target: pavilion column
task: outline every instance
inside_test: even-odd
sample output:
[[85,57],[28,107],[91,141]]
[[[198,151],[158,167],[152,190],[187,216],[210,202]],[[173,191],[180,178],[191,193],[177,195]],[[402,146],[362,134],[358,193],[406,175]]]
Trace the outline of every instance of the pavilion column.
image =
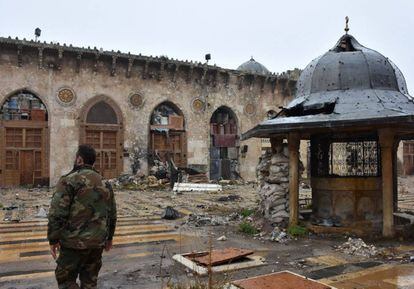
[[382,180],[382,193],[383,215],[383,237],[392,237],[394,234],[394,218],[393,214],[394,210],[394,199],[393,195],[394,193],[393,158],[394,136],[392,130],[387,128],[388,129],[379,129],[379,140],[381,151],[381,158]]
[[300,139],[298,133],[289,133],[288,138],[289,160],[289,226],[298,225],[299,205],[299,149]]

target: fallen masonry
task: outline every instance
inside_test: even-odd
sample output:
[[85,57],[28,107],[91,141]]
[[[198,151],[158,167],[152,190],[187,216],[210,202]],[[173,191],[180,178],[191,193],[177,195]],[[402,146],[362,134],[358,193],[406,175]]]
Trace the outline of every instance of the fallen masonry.
[[350,237],[346,242],[339,246],[338,245],[338,250],[341,251],[346,254],[355,256],[368,257],[372,257],[378,254],[379,252],[377,248],[373,245],[368,245],[361,239],[360,238],[354,239]]

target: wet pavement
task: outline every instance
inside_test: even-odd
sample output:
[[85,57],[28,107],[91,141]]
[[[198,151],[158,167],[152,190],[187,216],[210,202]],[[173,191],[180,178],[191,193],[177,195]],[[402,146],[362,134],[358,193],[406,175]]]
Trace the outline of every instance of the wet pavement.
[[[336,288],[351,289],[369,288],[402,289],[414,288],[414,263],[409,263],[407,257],[414,255],[413,243],[396,241],[378,242],[375,246],[389,247],[403,258],[377,258],[349,256],[334,248],[346,241],[345,237],[312,236],[297,240],[291,240],[283,244],[262,240],[238,233],[237,224],[194,227],[185,223],[188,213],[202,213],[226,216],[243,208],[254,208],[256,199],[253,188],[244,187],[217,194],[197,194],[173,195],[169,192],[118,192],[120,215],[115,237],[113,250],[104,254],[98,289],[113,289],[160,288],[166,285],[168,280],[178,283],[186,283],[195,279],[206,281],[205,277],[194,277],[188,269],[172,260],[172,255],[208,250],[208,233],[213,234],[213,248],[218,249],[233,247],[254,250],[255,254],[265,258],[266,262],[263,266],[214,275],[214,280],[221,283],[286,270],[318,280]],[[55,262],[50,255],[46,235],[46,219],[33,217],[37,210],[33,209],[24,211],[25,219],[17,223],[9,222],[0,222],[0,289],[48,289],[57,288],[54,276]],[[169,221],[160,218],[163,208],[170,204],[184,215],[182,219]],[[229,194],[239,193],[243,199],[232,202],[217,202],[218,197]],[[39,204],[48,203],[50,192],[37,192],[48,199],[37,199]],[[27,204],[32,202],[30,192],[27,196],[20,193],[18,200],[27,199]],[[215,241],[222,235],[227,236],[227,241]]]

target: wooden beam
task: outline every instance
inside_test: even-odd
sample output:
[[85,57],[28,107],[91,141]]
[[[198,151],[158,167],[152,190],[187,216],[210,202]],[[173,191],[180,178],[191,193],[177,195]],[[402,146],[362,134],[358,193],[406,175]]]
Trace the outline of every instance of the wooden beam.
[[288,138],[289,160],[289,226],[293,226],[298,224],[299,199],[299,150],[300,138],[297,133],[289,133]]
[[383,237],[392,237],[394,234],[394,215],[393,217],[394,210],[393,199],[394,201],[393,192],[394,194],[393,160],[394,134],[392,130],[388,128],[384,128],[379,130],[379,141],[381,149],[381,157],[382,179],[382,192],[383,214]]

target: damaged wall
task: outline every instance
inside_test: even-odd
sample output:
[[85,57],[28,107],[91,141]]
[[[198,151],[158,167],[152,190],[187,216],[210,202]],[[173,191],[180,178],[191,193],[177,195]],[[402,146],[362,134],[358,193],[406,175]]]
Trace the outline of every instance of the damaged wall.
[[[60,176],[72,168],[74,154],[81,138],[80,121],[83,108],[91,100],[110,99],[122,113],[123,149],[123,173],[135,171],[148,174],[147,158],[149,143],[149,131],[150,117],[155,107],[165,101],[171,102],[181,110],[185,119],[185,129],[187,133],[187,164],[208,170],[209,162],[209,124],[211,116],[219,106],[229,106],[238,118],[238,132],[246,131],[264,118],[268,110],[276,110],[290,101],[294,92],[290,89],[296,81],[287,74],[263,76],[253,75],[248,77],[239,71],[223,69],[215,66],[207,66],[200,63],[183,62],[162,58],[154,58],[79,48],[0,38],[0,104],[12,93],[24,89],[32,91],[45,103],[49,112],[50,144],[50,182],[54,185]],[[246,181],[255,179],[255,167],[261,151],[260,139],[241,142],[239,146],[248,145],[248,152],[244,157],[240,157],[240,174]],[[69,102],[62,101],[60,93],[65,87],[73,93],[73,98]]]

